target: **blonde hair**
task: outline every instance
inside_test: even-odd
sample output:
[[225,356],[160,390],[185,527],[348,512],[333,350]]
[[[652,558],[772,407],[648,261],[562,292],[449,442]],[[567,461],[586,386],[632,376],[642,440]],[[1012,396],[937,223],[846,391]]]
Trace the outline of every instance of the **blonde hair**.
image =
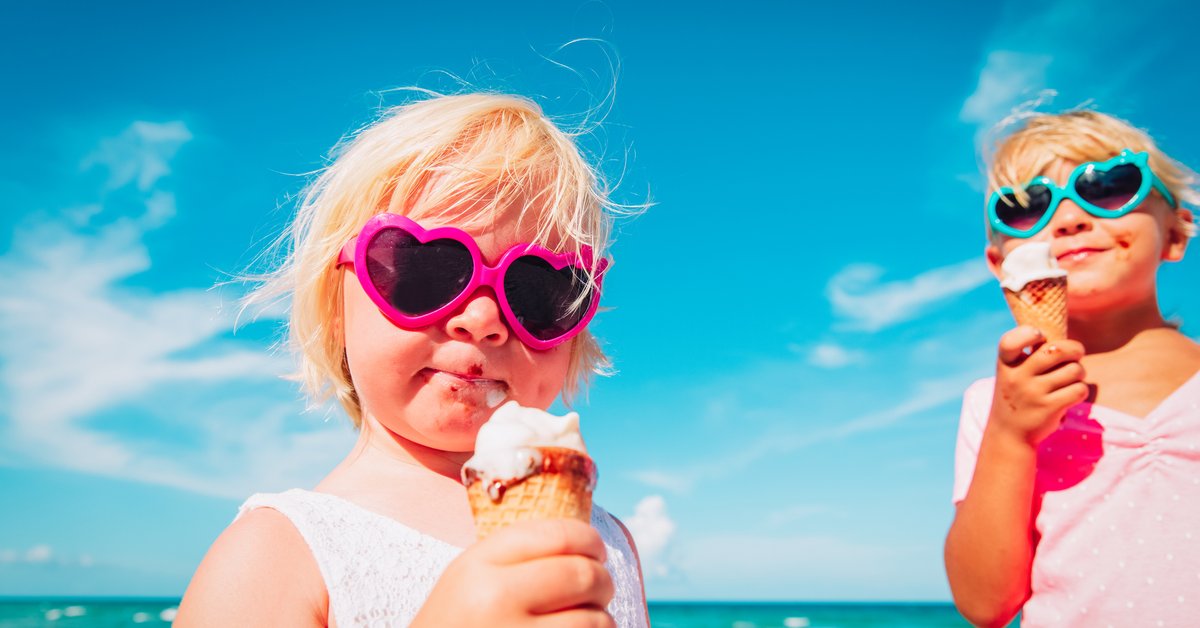
[[[361,422],[361,407],[348,370],[340,328],[343,283],[335,262],[344,243],[357,234],[368,218],[386,210],[416,219],[435,218],[463,227],[489,226],[503,220],[515,220],[518,228],[532,226],[535,242],[554,249],[590,247],[595,260],[607,256],[612,218],[622,207],[611,202],[606,181],[587,163],[573,137],[550,121],[532,100],[510,95],[479,93],[433,97],[389,109],[375,122],[342,140],[332,151],[332,162],[306,187],[290,229],[278,244],[286,249],[282,263],[265,277],[248,302],[263,302],[292,297],[287,340],[299,357],[299,379],[314,404],[335,396],[357,427]],[[563,392],[566,401],[594,374],[608,374],[611,365],[595,338],[586,330],[572,340],[570,362]]]
[[[1024,185],[1060,159],[1075,162],[1104,161],[1120,153],[1123,149],[1148,153],[1150,167],[1175,198],[1178,210],[1186,203],[1194,206],[1200,203],[1200,193],[1196,188],[1198,182],[1197,173],[1163,153],[1147,133],[1116,117],[1091,110],[1075,110],[1056,114],[1025,114],[1020,117],[1020,129],[1004,137],[997,143],[987,162],[988,187],[987,195],[1003,187],[1013,187],[1020,202],[1025,202]],[[1198,227],[1177,210],[1178,220],[1175,228],[1186,237],[1195,237]]]

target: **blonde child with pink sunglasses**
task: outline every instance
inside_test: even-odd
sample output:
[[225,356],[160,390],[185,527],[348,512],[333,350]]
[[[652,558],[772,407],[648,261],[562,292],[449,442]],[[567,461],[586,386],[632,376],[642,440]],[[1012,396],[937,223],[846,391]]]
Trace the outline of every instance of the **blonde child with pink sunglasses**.
[[1003,626],[1021,611],[1023,626],[1192,626],[1200,615],[1200,346],[1165,320],[1157,301],[1157,271],[1162,263],[1180,261],[1196,228],[1186,204],[1198,203],[1195,174],[1163,153],[1145,133],[1114,117],[1088,110],[1054,115],[1035,115],[997,144],[989,166],[987,264],[999,275],[1003,261],[1028,242],[1043,243],[1067,274],[1068,340],[1047,340],[1042,330],[1021,325],[1000,337],[995,377],[977,382],[966,391],[958,437],[954,500],[958,507],[945,547],[946,569],[956,605],[965,617],[979,626]]
[[648,623],[639,564],[630,534],[615,518],[596,507],[590,525],[566,519],[519,523],[478,541],[460,473],[481,427],[504,399],[542,409],[607,367],[607,360],[586,328],[600,301],[613,205],[598,173],[584,160],[572,137],[554,125],[534,103],[522,98],[489,93],[433,97],[396,108],[340,146],[331,165],[310,185],[292,227],[291,251],[255,298],[291,297],[290,339],[300,358],[300,376],[314,400],[335,396],[360,432],[356,447],[314,489],[253,496],[212,546],[181,602],[177,626],[281,625],[294,626],[644,626]]

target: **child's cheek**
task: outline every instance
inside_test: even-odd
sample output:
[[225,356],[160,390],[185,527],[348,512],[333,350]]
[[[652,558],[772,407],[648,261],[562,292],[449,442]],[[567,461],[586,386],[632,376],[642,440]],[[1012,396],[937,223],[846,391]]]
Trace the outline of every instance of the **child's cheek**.
[[528,402],[536,407],[546,407],[557,397],[563,388],[570,361],[572,341],[559,346],[541,355],[531,362],[526,370],[529,381],[523,382],[533,396]]
[[1119,261],[1128,261],[1131,256],[1133,238],[1131,234],[1125,233],[1117,233],[1114,238],[1116,256]]

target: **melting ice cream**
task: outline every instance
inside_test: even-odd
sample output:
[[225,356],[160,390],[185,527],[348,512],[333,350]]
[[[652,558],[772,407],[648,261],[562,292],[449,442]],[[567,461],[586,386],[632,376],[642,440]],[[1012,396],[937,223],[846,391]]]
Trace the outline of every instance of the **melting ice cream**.
[[1020,292],[1025,285],[1033,281],[1067,276],[1067,271],[1059,268],[1057,262],[1050,252],[1050,244],[1042,242],[1030,242],[1015,249],[1006,256],[1001,266],[1001,284],[1003,288],[1015,292]]

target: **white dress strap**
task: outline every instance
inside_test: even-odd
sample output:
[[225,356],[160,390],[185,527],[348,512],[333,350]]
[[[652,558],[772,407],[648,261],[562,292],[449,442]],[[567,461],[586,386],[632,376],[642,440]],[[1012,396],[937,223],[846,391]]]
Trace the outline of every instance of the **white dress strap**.
[[650,626],[646,613],[646,604],[638,561],[623,529],[610,514],[598,506],[593,506],[591,524],[599,533],[606,546],[607,555],[605,565],[612,578],[616,592],[607,609],[617,625],[623,628],[641,628]]

